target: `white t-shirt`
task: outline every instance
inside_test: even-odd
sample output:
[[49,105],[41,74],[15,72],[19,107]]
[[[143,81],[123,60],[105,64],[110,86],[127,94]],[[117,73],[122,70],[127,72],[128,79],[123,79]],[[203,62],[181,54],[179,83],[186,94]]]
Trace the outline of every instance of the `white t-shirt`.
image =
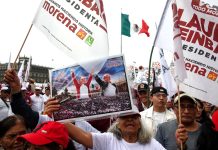
[[104,96],[116,96],[116,87],[110,83],[109,83],[107,87],[104,92]]
[[88,89],[86,85],[82,84],[80,87],[80,98],[89,98],[88,91]]
[[159,124],[166,122],[166,112],[157,112],[153,111],[153,120],[154,118],[153,123],[153,127],[154,133],[156,133],[157,127]]
[[152,138],[150,142],[150,143],[145,144],[141,144],[137,142],[135,143],[129,143],[124,140],[125,139],[119,140],[112,134],[114,133],[92,133],[93,145],[93,150],[165,150],[165,148],[158,142],[154,139]]
[[35,94],[31,96],[30,96],[32,104],[32,107],[31,105],[32,110],[39,112],[42,112],[44,108],[44,99],[42,95],[36,96]]
[[10,102],[5,102],[8,104],[8,108],[7,106],[0,97],[0,121],[11,115],[13,115],[13,113],[11,109]]
[[45,93],[43,96],[44,102],[48,102],[47,101],[50,97],[51,99],[50,94],[48,97]]

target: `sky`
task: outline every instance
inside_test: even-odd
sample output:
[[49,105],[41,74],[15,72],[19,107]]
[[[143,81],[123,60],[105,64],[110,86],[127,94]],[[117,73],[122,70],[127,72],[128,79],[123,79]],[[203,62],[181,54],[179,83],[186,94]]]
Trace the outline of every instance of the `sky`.
[[[156,28],[155,23],[158,23],[162,13],[166,0],[103,0],[107,21],[109,44],[109,53],[111,56],[121,54],[121,46],[123,55],[124,54],[127,65],[132,65],[135,61],[137,66],[141,65],[148,66],[150,53],[156,32]],[[21,0],[17,1],[2,1],[1,4],[0,15],[1,19],[0,30],[0,63],[8,63],[10,53],[11,51],[11,62],[13,63],[21,47],[26,36],[41,0]],[[25,43],[20,56],[32,57],[33,64],[56,68],[72,65],[76,62],[62,51],[56,48],[47,38],[42,32],[35,27],[33,27]],[[139,34],[133,33],[131,37],[122,36],[122,47],[121,44],[121,18],[120,17],[122,12],[130,15],[130,22],[140,24],[143,18],[149,26],[150,37],[148,37],[144,34]],[[169,64],[172,60],[172,52],[165,51],[165,56]],[[153,61],[158,61],[159,59],[158,49],[154,48]],[[206,0],[211,1],[213,0]]]

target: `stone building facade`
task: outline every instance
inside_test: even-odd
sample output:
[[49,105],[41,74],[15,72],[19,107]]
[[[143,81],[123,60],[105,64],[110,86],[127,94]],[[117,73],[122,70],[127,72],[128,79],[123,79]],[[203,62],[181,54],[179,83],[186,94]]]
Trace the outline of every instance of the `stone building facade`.
[[[30,73],[29,78],[30,78],[34,79],[37,83],[41,83],[48,82],[49,80],[49,70],[53,68],[42,66],[32,64],[32,59],[31,62]],[[25,76],[25,74],[27,67],[29,59],[30,58],[23,56],[25,57],[20,57],[18,62],[15,66],[16,71],[18,71],[23,61],[24,60],[25,60],[23,76]],[[7,69],[8,63],[3,63],[5,64],[0,64],[0,81],[4,80],[3,79],[4,73]]]

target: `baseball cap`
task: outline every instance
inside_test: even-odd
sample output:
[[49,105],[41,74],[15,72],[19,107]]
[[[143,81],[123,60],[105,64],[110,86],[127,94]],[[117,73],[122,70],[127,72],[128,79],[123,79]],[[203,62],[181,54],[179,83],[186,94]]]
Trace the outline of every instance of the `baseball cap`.
[[138,86],[138,90],[137,88],[138,92],[147,92],[148,88],[148,85],[144,83],[140,83]]
[[68,132],[66,128],[63,124],[56,122],[51,121],[38,125],[35,130],[31,133],[25,134],[20,136],[19,138],[27,141],[32,144],[42,146],[40,145],[45,145],[54,142],[61,145],[65,148],[67,148],[68,142],[69,142],[68,137]]
[[1,91],[6,91],[10,89],[6,86],[3,86],[1,89]]
[[21,90],[23,91],[27,90],[26,87],[22,87]]
[[45,90],[50,90],[50,87],[45,87]]
[[4,91],[6,93],[10,93],[10,87],[6,86],[3,86],[3,88],[2,86],[0,91]]
[[151,91],[151,95],[158,93],[163,93],[167,95],[168,95],[167,90],[163,87],[154,87]]
[[[190,100],[197,104],[197,103],[196,99],[185,93],[181,94],[180,95],[180,100],[181,100],[185,99]],[[179,98],[179,95],[175,97],[177,98],[174,99],[174,104],[178,102]]]
[[213,129],[218,132],[218,110],[217,110],[213,113],[212,117],[212,121],[215,126]]
[[41,90],[41,89],[38,85],[37,87],[36,85],[35,90]]

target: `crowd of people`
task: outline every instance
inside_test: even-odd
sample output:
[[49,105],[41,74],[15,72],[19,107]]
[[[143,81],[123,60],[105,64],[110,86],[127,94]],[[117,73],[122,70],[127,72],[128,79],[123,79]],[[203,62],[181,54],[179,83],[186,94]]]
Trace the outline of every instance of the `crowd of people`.
[[31,87],[31,83],[29,88],[35,91],[28,90],[21,86],[17,73],[12,69],[5,71],[4,80],[7,85],[1,86],[0,105],[0,141],[1,149],[10,150],[23,150],[27,149],[34,150],[72,150],[76,149],[81,150],[91,149],[98,150],[163,150],[175,150],[179,149],[186,150],[214,150],[218,149],[217,143],[218,141],[218,112],[217,107],[207,102],[195,98],[181,91],[169,99],[168,92],[164,87],[154,87],[150,90],[149,86],[145,83],[138,84],[135,93],[137,105],[131,114],[121,114],[114,118],[100,118],[93,123],[93,121],[77,121],[71,122],[67,121],[63,123],[55,122],[52,117],[52,114],[60,109],[61,105],[59,99],[49,97],[50,89],[46,87],[43,93],[41,88],[37,87]]

